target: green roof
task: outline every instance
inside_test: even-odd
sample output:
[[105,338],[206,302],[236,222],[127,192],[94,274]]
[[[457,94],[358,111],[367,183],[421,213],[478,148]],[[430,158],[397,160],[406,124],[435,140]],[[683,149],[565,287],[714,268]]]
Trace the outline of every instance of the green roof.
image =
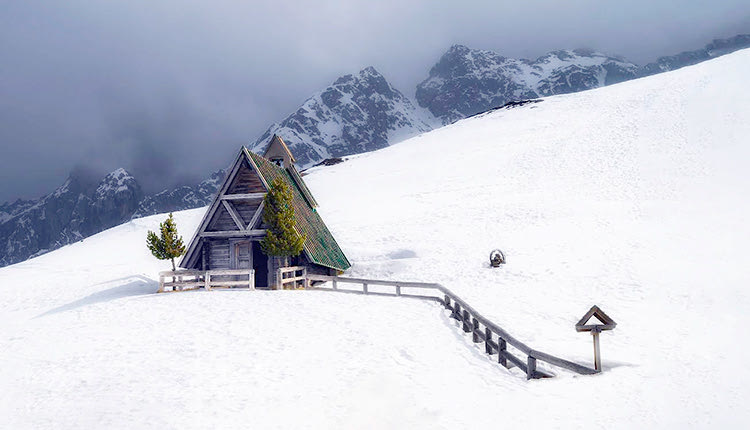
[[[275,178],[280,177],[285,181],[292,191],[296,227],[299,233],[305,236],[304,250],[311,261],[316,264],[342,271],[348,269],[351,265],[348,260],[319,215],[313,207],[314,199],[299,175],[292,175],[286,170],[243,147],[245,152],[254,163],[266,183],[270,184]],[[306,199],[305,192],[310,197]]]

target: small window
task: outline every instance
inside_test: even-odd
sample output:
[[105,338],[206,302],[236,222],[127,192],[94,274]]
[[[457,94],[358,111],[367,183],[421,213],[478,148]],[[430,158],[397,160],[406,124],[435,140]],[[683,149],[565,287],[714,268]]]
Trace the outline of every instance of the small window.
[[283,167],[283,158],[277,157],[275,157],[270,160],[270,161],[276,164],[277,166],[282,167]]

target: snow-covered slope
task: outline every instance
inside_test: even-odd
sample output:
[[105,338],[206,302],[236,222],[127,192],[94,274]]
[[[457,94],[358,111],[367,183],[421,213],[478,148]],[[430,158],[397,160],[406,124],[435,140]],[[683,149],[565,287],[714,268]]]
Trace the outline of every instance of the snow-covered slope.
[[367,67],[355,75],[346,75],[339,78],[330,86],[307,99],[299,109],[281,121],[274,124],[250,146],[251,150],[261,154],[274,134],[281,136],[290,147],[297,160],[297,165],[304,168],[327,158],[356,154],[386,147],[432,128],[430,121],[435,121],[429,113],[416,108],[373,67]]
[[[750,301],[747,244],[750,240],[750,181],[748,177],[750,94],[745,87],[750,51],[745,50],[677,71],[585,92],[547,98],[543,102],[481,115],[331,167],[311,169],[305,178],[320,204],[319,210],[353,264],[350,275],[442,282],[530,346],[582,362],[591,361],[591,336],[575,332],[572,325],[594,303],[619,322],[615,331],[602,334],[604,375],[580,378],[559,370],[556,379],[529,381],[499,367],[459,331],[438,305],[405,299],[351,296],[320,292],[202,292],[155,295],[155,273],[166,265],[153,260],[144,246],[145,230],[156,228],[163,215],[139,219],[35,259],[0,269],[0,352],[0,427],[109,427],[196,428],[232,426],[326,428],[582,428],[587,427],[626,428],[742,427],[748,420],[750,353],[743,342]],[[176,213],[179,228],[187,237],[203,213],[198,210]],[[487,255],[495,246],[504,249],[509,263],[501,269],[488,268]]]

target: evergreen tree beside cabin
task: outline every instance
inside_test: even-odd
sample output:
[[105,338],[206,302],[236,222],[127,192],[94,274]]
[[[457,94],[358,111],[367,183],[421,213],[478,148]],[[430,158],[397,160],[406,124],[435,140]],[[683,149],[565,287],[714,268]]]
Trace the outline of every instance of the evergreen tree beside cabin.
[[228,269],[255,269],[255,288],[274,288],[277,270],[284,262],[285,258],[265,255],[259,243],[265,238],[269,226],[263,216],[265,208],[264,199],[274,181],[281,181],[291,192],[291,205],[293,209],[294,230],[304,239],[302,252],[298,256],[289,258],[289,265],[305,266],[309,273],[332,275],[350,268],[350,263],[315,209],[317,203],[294,166],[294,158],[282,139],[274,134],[263,156],[258,155],[243,147],[240,151],[189,245],[179,266],[186,269],[205,270]]

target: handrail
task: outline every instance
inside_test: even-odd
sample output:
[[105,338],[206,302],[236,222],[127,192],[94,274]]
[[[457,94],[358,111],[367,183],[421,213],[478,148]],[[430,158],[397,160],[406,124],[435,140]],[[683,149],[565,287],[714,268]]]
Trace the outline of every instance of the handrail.
[[[342,290],[337,288],[337,283],[357,283],[363,285],[363,294],[394,295],[436,300],[452,312],[451,316],[463,323],[464,331],[473,333],[474,342],[484,341],[486,345],[486,352],[491,353],[498,351],[498,361],[507,366],[506,358],[527,373],[527,379],[550,376],[536,369],[537,360],[581,374],[588,375],[598,373],[596,370],[534,349],[517,339],[505,330],[482,315],[452,291],[440,284],[431,283],[392,281],[308,274],[308,279],[315,281],[332,281],[332,289],[312,287],[316,289],[343,292],[360,292],[352,290]],[[408,295],[401,292],[401,287],[412,288],[434,289],[444,293],[444,298],[429,296]],[[369,292],[367,285],[375,285],[396,286],[396,294]],[[528,357],[526,364],[506,350],[506,345],[510,345]],[[498,342],[494,342],[491,337],[494,332],[498,337]],[[479,330],[479,323],[485,327],[485,331]]]
[[[286,267],[278,267],[276,289],[283,289],[286,284],[292,284],[296,289],[298,281],[302,281],[303,288],[307,287],[309,283],[307,270],[307,266],[290,266]],[[292,276],[286,278],[284,275],[292,272]],[[300,276],[297,276],[297,271],[302,272]]]
[[[195,270],[187,270],[165,271],[159,272],[159,293],[165,292],[165,287],[171,287],[170,292],[179,291],[183,291],[185,287],[195,287],[193,289],[203,287],[207,290],[211,290],[212,286],[230,287],[237,286],[245,286],[250,289],[255,289],[254,280],[254,269],[216,269],[207,271]],[[220,280],[212,279],[212,277],[225,277],[227,276],[238,276],[247,277],[247,280]],[[165,278],[177,278],[171,282],[165,280]],[[185,280],[186,277],[191,279]]]

